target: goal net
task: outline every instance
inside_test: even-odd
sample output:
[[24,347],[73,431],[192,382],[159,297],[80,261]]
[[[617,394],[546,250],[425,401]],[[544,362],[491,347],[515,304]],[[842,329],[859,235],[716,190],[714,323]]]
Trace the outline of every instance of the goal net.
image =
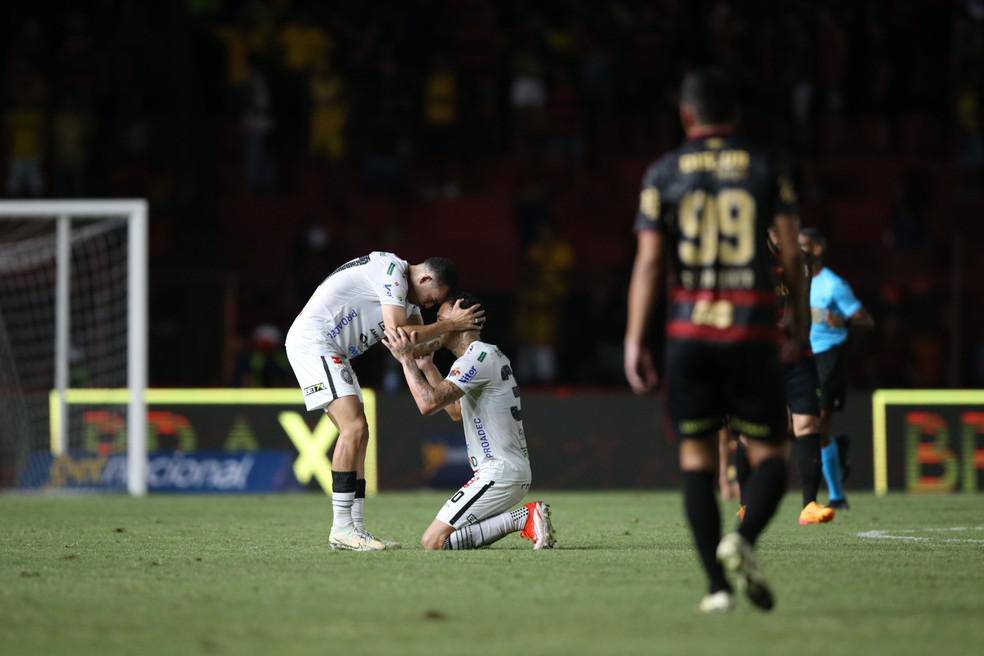
[[[146,372],[146,203],[142,201],[0,201],[0,418],[0,487],[57,488],[66,483],[65,472],[81,471],[92,458],[126,457],[125,489],[137,496],[146,492],[145,404]],[[90,388],[128,389],[119,406],[88,407],[69,402],[73,391]],[[68,479],[71,487],[114,488],[103,481]],[[121,418],[114,433],[98,429],[99,420],[109,416]]]

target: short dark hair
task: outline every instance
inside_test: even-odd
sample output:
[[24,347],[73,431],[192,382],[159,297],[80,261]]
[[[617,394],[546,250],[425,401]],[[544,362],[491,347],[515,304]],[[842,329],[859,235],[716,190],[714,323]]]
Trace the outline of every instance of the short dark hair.
[[681,83],[680,102],[693,108],[697,121],[702,124],[715,124],[733,122],[737,117],[738,109],[736,96],[733,86],[719,69],[711,68],[704,68],[687,74]]
[[456,289],[459,281],[459,275],[456,265],[449,259],[441,257],[429,257],[423,263],[432,274],[437,284],[446,287],[453,292]]
[[444,302],[454,305],[458,300],[462,301],[460,307],[467,308],[477,305],[481,305],[481,303],[477,297],[472,292],[456,289],[450,293]]
[[800,235],[807,237],[809,239],[815,243],[819,244],[825,252],[827,248],[827,239],[819,229],[815,227],[805,227],[800,230]]

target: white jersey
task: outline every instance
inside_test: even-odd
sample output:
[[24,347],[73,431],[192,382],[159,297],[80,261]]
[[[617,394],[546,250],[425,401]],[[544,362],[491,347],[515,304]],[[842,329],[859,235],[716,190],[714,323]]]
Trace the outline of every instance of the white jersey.
[[509,464],[517,476],[529,482],[530,466],[522,418],[522,408],[518,385],[514,379],[509,359],[494,345],[477,341],[472,343],[464,354],[455,361],[446,379],[464,392],[460,400],[463,424],[470,464],[477,471],[487,460],[496,459]]
[[407,301],[409,265],[406,261],[389,252],[373,252],[368,255],[354,259],[338,268],[321,283],[293,323],[287,335],[287,344],[304,347],[320,352],[332,352],[352,358],[359,356],[384,337],[383,304],[404,308],[408,317],[421,314],[419,308]]

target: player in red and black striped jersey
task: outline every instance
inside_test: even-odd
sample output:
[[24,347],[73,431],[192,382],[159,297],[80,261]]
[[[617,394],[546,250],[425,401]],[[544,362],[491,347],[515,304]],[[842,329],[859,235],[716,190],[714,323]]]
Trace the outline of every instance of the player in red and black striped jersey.
[[[625,340],[625,372],[634,392],[648,393],[658,382],[652,356],[645,344],[648,320],[665,270],[664,251],[672,266],[666,353],[667,388],[671,421],[681,441],[680,456],[686,512],[711,587],[699,606],[703,612],[730,611],[735,601],[724,569],[733,574],[753,604],[765,610],[773,606],[772,594],[755,563],[753,545],[779,506],[786,484],[786,416],[778,351],[774,263],[767,244],[769,227],[774,224],[779,234],[784,271],[800,271],[795,193],[770,152],[752,141],[732,134],[738,110],[728,83],[719,72],[707,70],[687,75],[681,87],[680,114],[688,139],[682,146],[659,159],[644,175],[636,224],[637,252],[629,292],[629,314]],[[714,491],[717,458],[715,436],[725,419],[746,438],[752,470],[746,486],[747,504],[745,518],[737,532],[721,537],[720,513]],[[787,275],[785,283],[796,296],[801,293],[802,276]],[[807,322],[796,306],[793,321],[796,336]]]
[[[834,519],[834,509],[822,506],[816,501],[822,475],[821,460],[822,441],[819,397],[820,383],[815,362],[807,341],[792,334],[794,304],[801,304],[801,313],[806,314],[809,306],[809,285],[810,275],[805,265],[801,269],[803,275],[801,292],[798,298],[791,296],[789,289],[780,281],[784,278],[781,264],[776,264],[779,282],[776,291],[780,304],[779,322],[780,334],[780,353],[791,432],[795,439],[796,458],[802,486],[803,507],[799,517],[799,525],[825,523]],[[774,227],[769,229],[769,245],[779,261],[779,237]]]

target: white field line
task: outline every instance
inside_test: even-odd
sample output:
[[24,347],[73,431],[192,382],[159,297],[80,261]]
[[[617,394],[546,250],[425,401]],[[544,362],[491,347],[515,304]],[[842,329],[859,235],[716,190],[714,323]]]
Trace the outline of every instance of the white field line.
[[977,543],[984,544],[984,538],[949,538],[920,536],[907,534],[924,532],[939,533],[955,533],[975,531],[984,531],[984,526],[970,527],[925,528],[888,530],[873,530],[856,533],[856,537],[864,539],[876,539],[912,542],[926,542]]

